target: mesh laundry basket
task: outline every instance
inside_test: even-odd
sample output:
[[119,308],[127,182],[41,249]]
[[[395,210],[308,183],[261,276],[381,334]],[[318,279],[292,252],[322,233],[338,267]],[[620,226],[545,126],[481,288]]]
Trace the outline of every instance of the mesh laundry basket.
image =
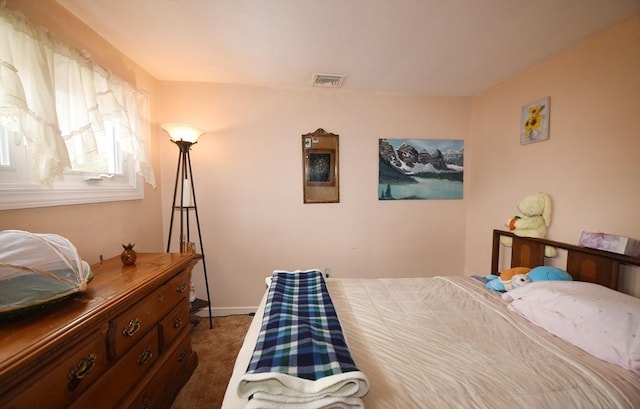
[[58,301],[75,293],[85,290],[93,275],[87,262],[81,260],[74,245],[64,237],[54,234],[38,234],[16,230],[0,231],[0,317],[13,316]]

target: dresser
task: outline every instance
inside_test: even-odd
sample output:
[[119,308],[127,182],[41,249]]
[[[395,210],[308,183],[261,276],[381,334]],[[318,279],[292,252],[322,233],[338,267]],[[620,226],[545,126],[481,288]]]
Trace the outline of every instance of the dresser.
[[197,355],[191,348],[191,327],[189,312],[190,272],[199,259],[195,253],[139,253],[136,264],[131,266],[123,266],[119,256],[93,265],[94,279],[89,283],[87,291],[41,309],[10,319],[0,320],[0,408],[97,408],[168,408],[179,391],[189,379],[197,365]]

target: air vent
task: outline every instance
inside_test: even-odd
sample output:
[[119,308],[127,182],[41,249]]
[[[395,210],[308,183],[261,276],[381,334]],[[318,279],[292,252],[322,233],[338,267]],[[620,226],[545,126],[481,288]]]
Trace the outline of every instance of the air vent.
[[335,74],[313,73],[312,85],[315,87],[335,88],[339,88],[343,86],[344,81],[347,76],[346,74]]

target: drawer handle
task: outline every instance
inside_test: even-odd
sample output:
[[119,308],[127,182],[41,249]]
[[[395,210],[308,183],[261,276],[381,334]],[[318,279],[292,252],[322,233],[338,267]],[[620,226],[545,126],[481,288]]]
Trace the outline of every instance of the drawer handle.
[[124,336],[132,337],[140,328],[141,326],[141,322],[139,318],[135,318],[135,319],[130,321],[126,328],[123,329],[122,334]]
[[141,403],[140,409],[148,409],[148,399],[145,397],[143,400],[142,405]]
[[176,289],[178,293],[183,293],[187,287],[187,285],[186,281],[183,281]]
[[69,370],[68,375],[69,382],[66,388],[70,391],[74,390],[78,385],[83,378],[94,368],[96,362],[97,356],[95,353],[91,353],[86,357],[81,358],[79,362],[73,367]]
[[178,362],[182,362],[186,357],[187,356],[187,352],[186,350],[182,350],[177,359]]
[[176,329],[180,327],[182,325],[182,321],[180,317],[176,317],[173,324],[174,329]]
[[137,364],[141,366],[146,364],[153,355],[151,346],[148,346],[143,353],[139,356],[137,360]]

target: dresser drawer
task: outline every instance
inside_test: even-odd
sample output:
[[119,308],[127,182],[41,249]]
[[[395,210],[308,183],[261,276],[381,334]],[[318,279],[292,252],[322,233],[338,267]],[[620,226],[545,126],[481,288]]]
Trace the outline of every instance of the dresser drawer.
[[160,350],[163,352],[170,348],[173,341],[177,337],[187,328],[191,328],[190,319],[190,307],[189,303],[185,301],[186,302],[181,303],[168,315],[160,322]]
[[32,384],[21,384],[21,390],[15,398],[11,398],[6,404],[2,402],[1,406],[7,408],[22,408],[29,409],[40,407],[44,397],[46,397],[47,408],[63,408],[95,382],[100,376],[104,374],[109,366],[106,348],[106,338],[107,332],[105,323],[105,330],[94,334],[82,341],[72,346],[62,354],[62,358],[53,366],[48,367],[44,370],[39,370]]
[[[130,409],[147,409],[165,407],[170,406],[171,402],[165,400],[167,393],[171,395],[172,389],[179,388],[183,385],[176,385],[176,375],[183,373],[190,374],[197,363],[197,359],[191,348],[190,336],[187,331],[168,352],[169,356],[155,375],[150,381],[139,396],[127,407]],[[188,374],[186,379],[180,379],[180,383],[188,381]]]
[[168,282],[163,288],[165,289],[165,296],[168,302],[172,307],[176,305],[179,301],[187,297],[189,293],[190,289],[190,281],[192,266],[187,268]]
[[187,268],[149,296],[113,320],[111,324],[111,330],[109,338],[109,357],[114,360],[123,354],[145,334],[176,306],[179,301],[185,298],[189,291],[190,268]]
[[159,358],[158,337],[157,326],[145,335],[139,343],[132,347],[130,351],[124,356],[88,391],[77,400],[74,403],[71,407],[81,409],[90,408],[95,409],[106,408],[114,408],[120,399],[133,387],[141,380]]

